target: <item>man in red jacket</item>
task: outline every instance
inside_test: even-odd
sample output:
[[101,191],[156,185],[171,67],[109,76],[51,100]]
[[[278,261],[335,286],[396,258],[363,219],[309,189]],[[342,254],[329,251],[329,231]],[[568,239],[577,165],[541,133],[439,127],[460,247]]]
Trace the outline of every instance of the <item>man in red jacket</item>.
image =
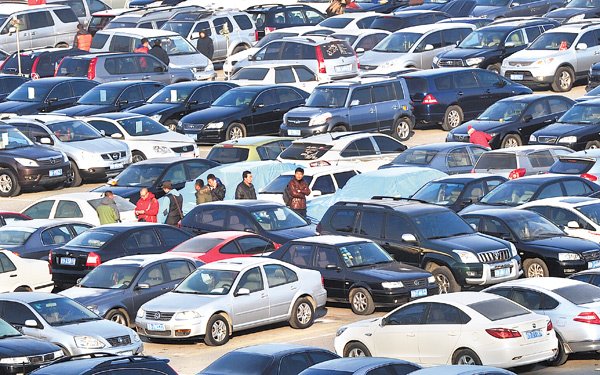
[[147,188],[142,188],[140,191],[140,198],[136,204],[135,213],[136,216],[140,222],[157,222],[157,216],[159,209],[159,205],[158,201],[153,193],[149,192]]
[[470,137],[470,143],[477,144],[475,145],[480,145],[489,149],[491,149],[489,142],[492,138],[492,136],[482,131],[479,131],[474,128],[470,125],[469,125],[467,129],[468,129],[469,139]]

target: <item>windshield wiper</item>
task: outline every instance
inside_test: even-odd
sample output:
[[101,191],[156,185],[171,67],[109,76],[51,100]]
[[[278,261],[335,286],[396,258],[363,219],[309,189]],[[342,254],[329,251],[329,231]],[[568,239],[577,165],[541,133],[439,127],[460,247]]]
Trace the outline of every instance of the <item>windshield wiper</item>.
[[12,337],[18,337],[23,335],[19,334],[7,334],[5,335],[0,335],[0,339]]
[[69,321],[57,322],[54,324],[52,324],[58,326],[62,325],[65,325],[74,324],[92,321],[100,320],[103,318],[97,317],[90,317],[86,318],[83,318]]

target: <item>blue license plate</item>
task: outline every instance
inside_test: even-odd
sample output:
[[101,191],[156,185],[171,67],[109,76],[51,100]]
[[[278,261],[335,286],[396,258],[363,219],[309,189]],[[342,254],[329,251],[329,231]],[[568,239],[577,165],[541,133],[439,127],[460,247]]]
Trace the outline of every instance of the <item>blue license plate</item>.
[[417,298],[427,296],[427,289],[418,289],[414,290],[411,290],[411,298]]
[[51,177],[62,176],[63,172],[62,169],[57,169],[53,170],[50,170],[49,173],[49,177]]
[[493,271],[493,276],[496,277],[504,277],[510,275],[510,268],[502,268]]
[[537,330],[525,331],[526,335],[527,339],[533,339],[538,338],[543,336],[541,329],[539,329]]
[[593,260],[595,261],[588,262],[588,269],[591,269],[600,267],[600,260]]

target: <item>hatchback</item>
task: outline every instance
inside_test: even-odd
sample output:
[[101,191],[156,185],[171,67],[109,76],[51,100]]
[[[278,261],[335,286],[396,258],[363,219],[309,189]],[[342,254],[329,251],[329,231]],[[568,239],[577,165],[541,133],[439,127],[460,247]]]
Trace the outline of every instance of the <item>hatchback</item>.
[[408,27],[420,25],[432,24],[451,17],[449,15],[439,11],[421,10],[405,10],[407,11],[398,12],[387,15],[378,15],[378,17],[374,19],[370,26],[373,29],[380,29],[394,32]]
[[77,49],[53,48],[46,48],[28,51],[23,51],[18,54],[15,52],[4,61],[1,66],[1,72],[7,74],[19,75],[27,78],[36,79],[54,76],[58,65],[63,58],[69,56],[75,56],[87,54],[87,51]]
[[595,182],[600,178],[600,163],[598,163],[598,159],[600,159],[600,150],[594,149],[590,149],[588,150],[579,151],[566,155],[558,157],[560,158],[549,168],[549,173],[575,175],[588,179]]
[[289,147],[295,138],[287,137],[263,136],[253,136],[226,141],[213,145],[206,158],[220,164],[229,164],[238,162],[268,160],[276,160],[282,151]]
[[252,18],[256,25],[256,30],[257,40],[261,39],[267,34],[279,29],[296,26],[315,26],[326,18],[324,14],[310,6],[301,4],[285,5],[272,5],[266,4],[252,6],[245,10]]

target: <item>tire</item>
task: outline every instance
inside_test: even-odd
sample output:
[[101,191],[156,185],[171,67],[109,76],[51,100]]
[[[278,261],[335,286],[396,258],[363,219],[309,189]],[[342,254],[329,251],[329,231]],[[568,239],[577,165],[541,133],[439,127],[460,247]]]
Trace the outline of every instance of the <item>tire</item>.
[[461,291],[461,286],[457,282],[450,269],[444,266],[436,266],[431,272],[435,277],[438,284],[440,294],[459,292]]
[[68,174],[67,179],[65,185],[69,187],[73,187],[80,186],[82,183],[82,179],[77,165],[74,161],[70,161],[71,167],[71,172]]
[[458,349],[452,357],[452,365],[483,365],[480,359],[475,352],[469,349]]
[[445,113],[444,118],[442,125],[443,130],[449,131],[459,126],[463,122],[464,116],[462,109],[459,106],[453,105],[448,107]]
[[600,141],[588,141],[585,147],[586,151],[588,149],[599,149],[600,147]]
[[349,299],[351,306],[353,312],[358,315],[369,315],[373,313],[375,309],[375,305],[372,297],[369,291],[364,288],[359,287],[351,290],[349,295]]
[[21,189],[19,182],[15,174],[9,169],[5,168],[0,169],[0,197],[10,197],[18,195],[20,193]]
[[177,120],[169,119],[171,120],[167,120],[164,124],[164,126],[168,128],[168,129],[172,131],[176,131],[176,129],[178,121]]
[[363,344],[359,342],[349,342],[344,349],[343,357],[371,357],[372,355],[367,347]]
[[502,141],[501,148],[510,148],[515,147],[522,146],[523,142],[520,136],[515,134],[508,134],[510,135],[506,135]]
[[204,339],[205,344],[209,346],[220,346],[226,344],[229,340],[229,325],[226,319],[221,315],[212,315],[207,324],[206,333]]
[[558,341],[558,351],[556,356],[552,359],[546,361],[546,365],[549,366],[560,366],[564,364],[568,359],[568,355],[565,350],[565,346],[561,337],[557,335]]
[[55,48],[69,48],[69,45],[68,44],[64,42],[61,42],[57,44]]
[[574,73],[572,69],[568,67],[559,67],[556,72],[554,79],[551,85],[552,90],[556,92],[565,92],[570,91],[573,86],[575,79]]
[[548,277],[549,273],[548,268],[545,262],[538,258],[530,258],[532,259],[527,259],[523,262],[524,276],[528,278],[539,277]]
[[121,309],[112,309],[110,310],[109,310],[105,317],[106,320],[109,320],[127,327],[129,327],[130,321],[128,314],[123,310]]
[[19,286],[21,287],[16,288],[14,292],[32,292],[32,289],[30,287],[24,286]]
[[293,307],[289,323],[292,328],[297,329],[304,329],[310,327],[314,322],[314,309],[310,301],[306,298],[299,298],[295,303]]
[[143,161],[147,159],[145,155],[142,152],[138,151],[133,151],[132,154],[132,164],[135,163],[137,163]]
[[394,123],[392,133],[393,137],[400,141],[407,141],[411,136],[414,125],[413,125],[411,120],[405,117],[397,119]]
[[229,140],[242,138],[246,137],[246,128],[243,124],[236,122],[234,122],[228,126],[226,133],[226,140]]
[[347,131],[347,128],[345,126],[341,125],[337,125],[332,128],[331,132],[343,132]]
[[235,54],[245,50],[249,48],[248,46],[244,45],[238,45],[233,49],[232,54]]
[[492,64],[488,65],[486,69],[490,71],[492,71],[498,74],[500,74],[501,70],[501,64],[499,63],[495,63],[497,64]]

